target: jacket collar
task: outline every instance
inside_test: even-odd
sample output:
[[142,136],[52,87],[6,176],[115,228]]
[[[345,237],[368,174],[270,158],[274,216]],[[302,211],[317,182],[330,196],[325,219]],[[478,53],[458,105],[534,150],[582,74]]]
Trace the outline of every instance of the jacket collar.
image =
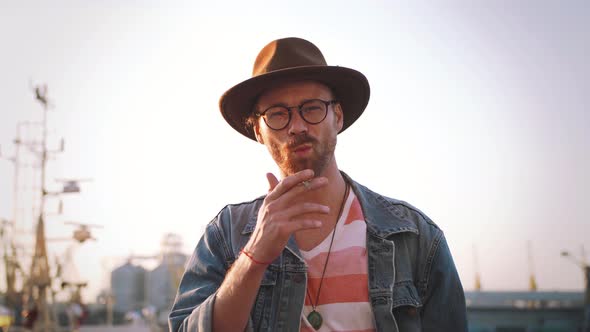
[[408,219],[406,203],[385,197],[372,191],[366,187],[354,181],[345,173],[340,171],[346,181],[350,183],[352,189],[358,198],[367,226],[367,231],[380,237],[385,238],[393,234],[405,232],[419,233],[418,229],[414,223]]
[[[414,223],[408,219],[406,212],[408,208],[405,203],[385,197],[372,191],[366,187],[354,181],[345,173],[340,171],[346,181],[350,184],[352,189],[359,200],[366,223],[368,232],[372,233],[379,237],[385,238],[393,234],[405,232],[420,233]],[[242,231],[243,236],[254,231],[257,219],[258,209],[255,209],[255,213],[253,213]]]

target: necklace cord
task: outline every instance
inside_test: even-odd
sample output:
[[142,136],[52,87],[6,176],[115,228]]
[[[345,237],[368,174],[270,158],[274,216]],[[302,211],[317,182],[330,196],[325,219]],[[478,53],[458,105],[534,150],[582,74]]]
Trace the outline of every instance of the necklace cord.
[[[346,199],[348,195],[350,188],[348,183],[346,181],[346,186],[343,198],[340,207],[339,213],[333,230],[331,239],[329,247],[328,254],[325,261],[319,286],[318,287],[318,291],[316,296],[315,305],[312,301],[311,305],[314,312],[317,306],[325,274],[329,260],[332,247],[336,232],[336,228],[340,218],[341,218]],[[311,297],[309,293],[309,289],[306,289],[307,295],[311,303]]]

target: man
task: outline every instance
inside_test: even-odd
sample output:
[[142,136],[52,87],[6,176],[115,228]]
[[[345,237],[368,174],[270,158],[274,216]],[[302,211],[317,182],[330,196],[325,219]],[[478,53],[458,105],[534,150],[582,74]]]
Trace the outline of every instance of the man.
[[272,174],[266,174],[270,189],[267,195],[246,203],[226,206],[208,225],[189,262],[169,318],[170,331],[181,331],[466,331],[465,301],[462,287],[442,231],[424,214],[407,203],[382,196],[355,182],[338,168],[334,153],[338,134],[355,122],[367,106],[369,98],[369,84],[364,74],[348,68],[327,65],[320,50],[310,42],[296,37],[273,41],[262,49],[254,64],[253,77],[229,89],[220,99],[220,109],[226,121],[238,132],[265,145],[280,169],[281,181]]

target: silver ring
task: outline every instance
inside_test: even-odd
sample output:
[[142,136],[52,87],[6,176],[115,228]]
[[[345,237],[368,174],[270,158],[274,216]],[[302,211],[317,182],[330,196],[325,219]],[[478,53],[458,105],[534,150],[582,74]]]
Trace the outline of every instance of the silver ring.
[[309,189],[311,185],[311,181],[310,180],[306,180],[306,181],[301,182],[301,186],[302,185],[306,188],[304,189]]

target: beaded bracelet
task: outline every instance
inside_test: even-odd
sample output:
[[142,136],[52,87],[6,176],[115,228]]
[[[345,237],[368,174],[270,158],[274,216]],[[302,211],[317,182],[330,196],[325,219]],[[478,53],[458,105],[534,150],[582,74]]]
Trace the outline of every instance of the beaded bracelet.
[[272,263],[273,262],[267,262],[259,261],[254,258],[253,257],[250,253],[244,250],[240,250],[240,253],[245,255],[252,261],[257,264],[264,265],[268,265]]

